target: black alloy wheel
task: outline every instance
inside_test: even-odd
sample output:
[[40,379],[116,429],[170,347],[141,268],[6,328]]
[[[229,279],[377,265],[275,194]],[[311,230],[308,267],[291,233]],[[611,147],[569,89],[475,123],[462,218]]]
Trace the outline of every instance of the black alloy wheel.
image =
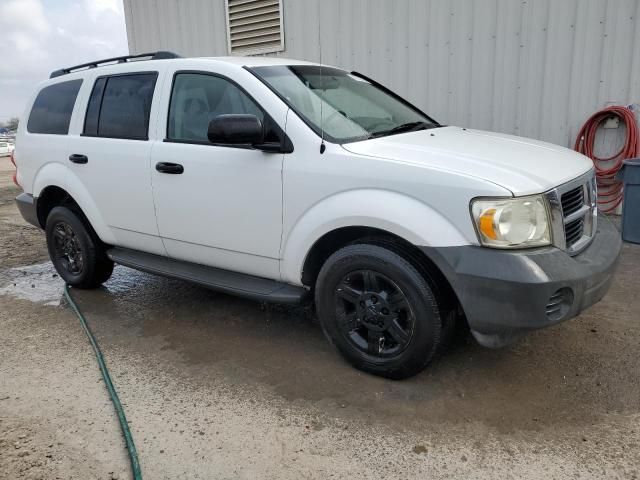
[[383,274],[370,270],[358,270],[346,274],[336,288],[335,316],[338,320],[341,333],[352,342],[354,346],[363,352],[380,357],[396,355],[407,348],[413,334],[415,318],[405,295],[396,283]]
[[349,245],[332,254],[322,266],[315,285],[315,298],[316,308],[324,333],[346,359],[357,368],[370,373],[396,379],[406,378],[420,372],[434,356],[440,344],[442,324],[437,301],[428,280],[420,274],[413,264],[406,258],[388,248],[368,243]]
[[107,280],[111,276],[114,265],[107,255],[105,246],[100,240],[82,213],[73,207],[57,206],[52,209],[48,215],[45,228],[49,255],[56,270],[62,279],[68,284],[77,288],[96,288]]
[[82,273],[84,261],[83,251],[77,236],[69,224],[61,221],[55,225],[53,229],[54,251],[56,257],[64,268],[70,273],[74,275],[78,275]]

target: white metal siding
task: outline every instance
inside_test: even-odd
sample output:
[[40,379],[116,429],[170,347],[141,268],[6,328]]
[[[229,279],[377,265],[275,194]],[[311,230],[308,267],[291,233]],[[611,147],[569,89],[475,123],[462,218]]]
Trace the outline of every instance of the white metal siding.
[[226,22],[229,52],[234,55],[268,53],[282,51],[284,47],[282,32],[282,7],[281,0],[226,0]]
[[[319,37],[322,43],[322,62],[361,71],[405,96],[441,122],[534,137],[567,146],[572,145],[580,125],[594,111],[609,104],[640,103],[640,0],[283,0],[285,50],[275,55],[314,61],[320,60]],[[227,55],[225,0],[124,0],[131,53],[164,49],[192,56]]]

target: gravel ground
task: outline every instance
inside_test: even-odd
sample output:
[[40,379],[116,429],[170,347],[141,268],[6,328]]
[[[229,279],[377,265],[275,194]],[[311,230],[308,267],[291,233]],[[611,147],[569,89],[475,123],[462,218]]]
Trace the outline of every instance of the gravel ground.
[[[100,343],[131,424],[146,479],[457,478],[610,478],[633,479],[640,475],[640,324],[640,247],[626,244],[613,288],[605,299],[575,320],[533,334],[513,346],[498,351],[483,349],[466,337],[418,377],[396,383],[363,374],[346,365],[325,341],[312,314],[306,309],[268,306],[212,292],[195,286],[117,267],[111,280],[98,290],[73,292]],[[90,347],[74,315],[61,299],[62,285],[48,261],[42,232],[22,222],[12,201],[18,190],[10,185],[8,160],[0,159],[0,479],[120,479],[131,478],[124,443]]]

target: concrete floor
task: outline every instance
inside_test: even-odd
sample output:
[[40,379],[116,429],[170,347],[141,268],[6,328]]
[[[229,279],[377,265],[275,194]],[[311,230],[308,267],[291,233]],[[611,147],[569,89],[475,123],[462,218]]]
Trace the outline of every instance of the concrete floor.
[[[100,343],[133,430],[145,479],[457,478],[611,478],[632,479],[640,477],[640,246],[625,245],[613,288],[603,301],[576,319],[533,334],[517,344],[501,350],[484,350],[467,337],[415,378],[397,383],[361,373],[345,364],[325,340],[312,314],[305,309],[268,306],[216,293],[188,284],[117,267],[111,280],[98,290],[73,292]],[[43,234],[22,222],[11,199],[19,192],[8,182],[8,160],[0,159],[0,456],[0,478],[123,479],[130,475],[123,439],[89,345],[74,315],[61,299],[62,284],[47,261]]]

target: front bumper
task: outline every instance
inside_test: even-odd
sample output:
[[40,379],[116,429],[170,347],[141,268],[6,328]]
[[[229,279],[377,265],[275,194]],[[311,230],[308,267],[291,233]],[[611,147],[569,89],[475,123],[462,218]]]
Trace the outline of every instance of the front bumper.
[[29,223],[39,228],[43,228],[42,227],[39,222],[37,212],[37,198],[33,197],[33,195],[25,193],[22,193],[15,198],[16,204],[23,218]]
[[597,232],[589,246],[578,255],[572,256],[555,247],[532,250],[509,251],[473,246],[445,247],[422,247],[424,251],[441,270],[451,284],[461,304],[473,335],[481,345],[494,348],[508,344],[530,331],[552,325],[570,319],[600,300],[610,287],[622,244],[619,232],[608,219],[600,217]]

